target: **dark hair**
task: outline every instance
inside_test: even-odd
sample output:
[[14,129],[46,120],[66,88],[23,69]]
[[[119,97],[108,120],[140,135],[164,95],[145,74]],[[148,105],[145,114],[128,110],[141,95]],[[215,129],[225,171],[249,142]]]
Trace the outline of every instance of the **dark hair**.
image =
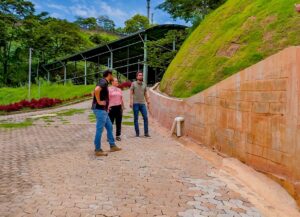
[[103,76],[104,78],[108,77],[108,76],[113,74],[111,69],[108,69],[103,72]]
[[136,78],[140,73],[143,74],[143,72],[142,71],[138,71],[136,74]]

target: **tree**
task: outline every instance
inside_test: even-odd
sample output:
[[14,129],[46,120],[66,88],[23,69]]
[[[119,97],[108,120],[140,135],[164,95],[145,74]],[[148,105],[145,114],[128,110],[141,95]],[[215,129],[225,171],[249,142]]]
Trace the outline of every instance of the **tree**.
[[95,30],[97,27],[97,19],[93,17],[84,18],[82,17],[77,17],[76,21],[74,23],[78,25],[80,28],[88,30]]
[[154,41],[149,41],[147,42],[148,52],[148,64],[150,67],[160,69],[161,71],[165,71],[170,63],[174,58],[176,54],[180,48],[183,42],[187,36],[188,35],[186,30],[172,30],[168,32],[164,38]]
[[105,37],[104,37],[100,34],[95,34],[91,36],[90,35],[90,40],[94,43],[98,45],[104,45],[109,42],[109,39]]
[[70,23],[65,20],[54,19],[46,25],[45,28],[40,37],[37,41],[38,45],[40,40],[44,40],[47,36],[46,34],[50,35],[48,41],[45,45],[46,48],[44,52],[48,55],[47,59],[56,59],[61,57],[78,51],[86,47],[85,41],[80,34],[80,30],[77,26],[72,23]]
[[138,14],[137,14],[130,18],[129,20],[125,21],[125,26],[124,30],[127,34],[134,33],[138,31],[146,29],[150,27],[150,24],[148,18],[142,15]]
[[210,11],[215,9],[225,2],[227,0],[165,0],[165,1],[156,7],[159,9],[161,9],[165,11],[171,15],[173,19],[179,19],[177,18],[183,19],[187,22],[191,22],[194,24],[198,22],[204,18]]
[[3,70],[2,77],[2,83],[8,83],[9,69],[9,63],[13,54],[14,48],[13,44],[18,38],[18,33],[20,32],[22,19],[34,14],[34,6],[31,2],[22,0],[10,0],[8,1],[1,1],[0,8],[0,55],[1,59],[0,59]]
[[124,28],[120,27],[116,28],[115,28],[114,32],[120,35],[126,35],[126,31],[125,33]]
[[[32,64],[33,73],[37,67],[38,61],[40,65],[58,59],[62,57],[94,46],[94,43],[105,43],[109,38],[98,36],[88,38],[92,34],[80,29],[79,25],[55,18],[49,16],[47,12],[43,12],[39,14],[35,13],[34,5],[31,2],[23,0],[2,0],[0,4],[0,86],[16,86],[25,83],[28,78],[28,49],[33,47]],[[86,29],[98,28],[95,18],[85,18],[81,24]]]
[[104,30],[113,32],[115,29],[115,24],[113,20],[112,20],[107,16],[99,16],[97,19],[98,26]]

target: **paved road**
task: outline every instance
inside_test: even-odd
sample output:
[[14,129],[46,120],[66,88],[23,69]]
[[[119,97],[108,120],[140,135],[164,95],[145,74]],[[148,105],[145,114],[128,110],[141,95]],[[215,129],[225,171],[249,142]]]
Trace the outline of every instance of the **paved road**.
[[[227,185],[218,178],[217,171],[211,164],[185,148],[172,138],[166,137],[158,131],[151,129],[152,138],[134,138],[133,126],[123,126],[123,141],[117,144],[123,148],[122,152],[110,153],[108,157],[96,158],[93,153],[93,138],[96,125],[89,120],[90,102],[84,102],[67,108],[84,109],[83,113],[79,113],[68,116],[61,116],[36,119],[33,126],[20,129],[0,129],[0,210],[1,216],[73,216],[99,216],[140,217],[161,216],[169,217],[216,216],[220,217],[239,216],[261,216],[256,208],[238,193],[229,189]],[[60,108],[55,110],[41,111],[34,113],[10,116],[8,120],[17,122],[36,115],[55,113],[66,108]],[[108,145],[104,138],[103,143],[104,149],[108,150]],[[130,111],[126,110],[125,115],[132,116]],[[126,122],[132,122],[132,118],[127,117]],[[1,121],[6,120],[2,116]]]

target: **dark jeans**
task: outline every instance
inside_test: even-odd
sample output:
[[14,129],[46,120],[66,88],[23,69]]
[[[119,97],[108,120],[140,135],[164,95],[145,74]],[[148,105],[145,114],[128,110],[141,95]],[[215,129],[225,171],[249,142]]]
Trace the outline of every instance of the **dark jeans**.
[[101,139],[103,131],[104,126],[105,127],[107,131],[107,138],[111,147],[115,146],[115,141],[113,135],[113,129],[112,124],[108,116],[108,114],[105,110],[101,110],[95,109],[93,111],[96,116],[97,123],[96,124],[96,133],[94,142],[95,146],[95,151],[97,151],[101,150]]
[[134,119],[134,123],[136,134],[138,137],[140,134],[139,130],[138,117],[140,111],[143,117],[144,123],[144,134],[147,135],[148,135],[148,120],[147,109],[145,104],[133,104]]
[[113,125],[114,123],[115,120],[116,122],[116,136],[121,136],[121,130],[122,118],[123,114],[122,107],[121,105],[117,106],[112,106],[109,112],[109,116],[112,123]]

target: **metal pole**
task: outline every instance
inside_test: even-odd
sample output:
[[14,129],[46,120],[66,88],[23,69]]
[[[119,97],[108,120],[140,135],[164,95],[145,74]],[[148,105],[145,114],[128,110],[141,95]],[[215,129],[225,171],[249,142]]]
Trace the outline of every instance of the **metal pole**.
[[64,64],[64,86],[66,83],[67,74],[66,76],[67,72],[66,64]]
[[129,47],[127,47],[127,82],[129,78],[129,65],[128,67],[129,63]]
[[111,60],[110,68],[113,69],[113,52],[111,50],[111,56],[110,60]]
[[45,65],[40,66],[47,72],[47,79],[49,83],[50,80],[50,72],[43,66]]
[[140,70],[140,59],[138,59],[138,73]]
[[152,13],[151,16],[151,24],[155,23],[154,22],[154,13]]
[[107,67],[110,68],[110,58],[108,58]]
[[85,73],[84,80],[84,85],[87,85],[87,76],[86,78],[87,74],[87,62],[85,59],[85,66],[84,75]]
[[40,98],[40,85],[39,72],[39,59],[38,61],[37,71],[38,85],[38,98]]
[[147,0],[147,16],[150,23],[150,0]]
[[143,73],[144,77],[143,79],[146,85],[148,84],[148,71],[147,56],[147,34],[145,34],[144,39],[144,66]]
[[29,75],[28,80],[29,78],[28,83],[28,100],[32,99],[31,98],[31,72],[32,56],[32,48],[29,48],[29,68],[28,77]]

